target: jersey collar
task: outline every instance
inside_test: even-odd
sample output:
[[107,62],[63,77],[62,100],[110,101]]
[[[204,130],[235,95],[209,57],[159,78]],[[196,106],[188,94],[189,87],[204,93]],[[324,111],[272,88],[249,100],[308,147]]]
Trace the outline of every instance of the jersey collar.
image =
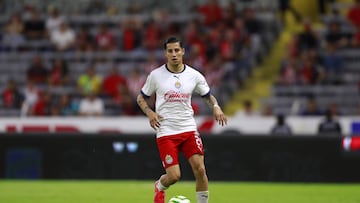
[[174,72],[169,69],[166,63],[165,65],[166,69],[171,73],[178,74],[184,72],[186,68],[186,66],[187,65],[183,64],[184,66],[183,70],[180,72]]

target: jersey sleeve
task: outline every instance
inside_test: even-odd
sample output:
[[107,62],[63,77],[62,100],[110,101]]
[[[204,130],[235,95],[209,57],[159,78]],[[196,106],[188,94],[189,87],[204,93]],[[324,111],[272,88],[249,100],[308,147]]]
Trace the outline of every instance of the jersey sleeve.
[[198,72],[196,79],[197,80],[197,84],[195,90],[199,95],[203,97],[204,96],[208,95],[210,92],[210,88],[205,78],[202,74]]
[[147,78],[146,81],[143,86],[141,90],[141,92],[144,96],[149,97],[155,92],[155,91],[154,74],[150,73]]

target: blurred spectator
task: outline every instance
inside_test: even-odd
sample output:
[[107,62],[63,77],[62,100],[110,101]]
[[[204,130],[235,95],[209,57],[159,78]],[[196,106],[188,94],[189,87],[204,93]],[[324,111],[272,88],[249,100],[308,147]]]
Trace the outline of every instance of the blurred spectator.
[[107,10],[107,6],[105,1],[103,0],[91,0],[88,4],[88,5],[85,9],[85,13],[88,14],[105,14]]
[[218,1],[219,0],[207,0],[207,1],[205,4],[201,5],[198,7],[198,11],[203,17],[203,23],[207,26],[212,26],[218,22],[222,20],[223,16],[223,11]]
[[69,83],[70,78],[69,76],[69,72],[66,60],[62,58],[56,58],[53,62],[51,72],[50,70],[49,79],[49,85],[52,86],[63,86]]
[[323,115],[323,112],[319,109],[316,101],[315,98],[311,97],[309,97],[307,101],[307,104],[305,108],[301,113],[301,115],[306,116],[318,116]]
[[141,72],[139,68],[136,68],[132,69],[127,78],[127,85],[129,89],[130,93],[134,99],[137,95],[138,95],[141,89],[141,88],[145,82],[146,81],[146,77],[142,71]]
[[299,73],[297,59],[296,57],[289,55],[288,58],[281,62],[280,73],[278,78],[277,80],[277,84],[282,85],[294,85],[299,83],[299,76],[298,78]]
[[17,48],[25,42],[24,33],[24,23],[20,15],[16,14],[15,14],[10,17],[9,21],[5,24],[4,29],[4,33],[2,37],[2,45],[4,45],[12,49]]
[[322,67],[323,65],[323,60],[322,56],[320,56],[318,49],[313,48],[311,49],[310,49],[306,51],[308,54],[309,59],[315,66],[319,66]]
[[31,14],[30,19],[26,20],[25,22],[25,26],[24,30],[25,34],[27,40],[41,40],[45,39],[46,30],[45,26],[45,22],[41,17],[39,12],[35,9],[34,8],[31,12]]
[[258,116],[259,114],[258,112],[254,110],[252,101],[250,100],[244,100],[243,103],[243,108],[242,110],[237,112],[235,116],[238,117],[249,117]]
[[128,88],[120,88],[114,100],[115,105],[119,108],[121,114],[124,115],[132,116],[137,115],[140,113],[138,106],[135,99],[131,94]]
[[344,60],[342,56],[337,51],[336,45],[332,44],[328,44],[326,48],[326,51],[323,56],[323,65],[325,70],[326,78],[326,82],[332,84],[337,84],[341,83],[341,77],[343,70],[343,66]]
[[160,66],[159,61],[158,61],[154,52],[150,52],[147,57],[147,58],[145,62],[141,64],[142,68],[142,70],[145,70],[145,73],[149,73],[156,68]]
[[98,95],[94,92],[88,92],[86,96],[85,97],[81,99],[79,106],[79,115],[84,116],[102,116],[104,113],[104,103],[102,99],[96,96]]
[[24,99],[24,97],[20,92],[15,81],[13,79],[9,79],[7,82],[6,86],[2,93],[3,107],[8,108],[14,108],[19,109],[21,106]]
[[244,18],[243,16],[244,22],[244,24],[247,31],[250,34],[251,46],[250,48],[253,55],[257,57],[258,60],[260,56],[261,55],[259,55],[263,48],[261,34],[263,30],[262,28],[263,28],[262,22],[258,19],[256,18],[254,9],[252,8],[245,8],[244,13]]
[[349,9],[347,14],[347,18],[351,24],[355,27],[360,27],[360,0],[354,0],[354,5]]
[[112,96],[110,97],[115,98],[119,96],[118,94],[124,91],[121,89],[127,89],[127,85],[126,78],[122,75],[119,72],[117,67],[115,66],[113,66],[110,71],[108,75],[104,77],[103,83],[102,85],[102,89],[105,95]]
[[126,9],[126,13],[129,14],[141,14],[143,12],[143,8],[141,4],[139,3],[141,2],[135,2],[131,1]]
[[162,34],[159,26],[156,21],[152,20],[150,20],[147,24],[144,30],[144,38],[143,47],[148,50],[151,51],[156,50],[161,43],[160,42],[161,36]]
[[236,1],[232,0],[228,1],[223,10],[223,14],[222,19],[226,24],[228,28],[229,28],[233,27],[235,19],[236,19],[238,15],[237,10],[237,6]]
[[300,77],[302,84],[307,85],[321,84],[324,80],[325,74],[323,68],[317,64],[315,64],[313,60],[311,60],[309,53],[310,52],[305,51],[301,59],[301,63],[299,71]]
[[197,42],[198,40],[199,34],[202,30],[202,26],[199,20],[198,19],[194,19],[190,21],[185,24],[183,34],[184,37],[184,41],[186,45],[192,45],[192,44]]
[[142,23],[140,19],[136,18],[128,18],[123,22],[122,31],[122,49],[125,51],[132,51],[137,48],[141,45],[141,32],[140,30],[142,26]]
[[162,36],[163,38],[167,36],[169,36],[168,35],[167,31],[170,25],[171,21],[169,17],[169,13],[167,9],[156,8],[152,13],[152,18],[156,23],[161,31]]
[[65,22],[65,17],[61,15],[59,9],[56,7],[50,7],[49,9],[48,16],[45,22],[45,26],[48,34],[50,34],[56,30],[59,29],[61,24]]
[[48,82],[49,72],[48,70],[43,63],[43,60],[41,56],[40,55],[36,55],[32,60],[32,62],[28,69],[27,70],[26,75],[27,73],[27,79],[28,81],[32,81],[37,85],[44,85]]
[[314,48],[318,48],[320,44],[319,43],[319,37],[315,31],[313,29],[312,25],[310,21],[306,20],[303,24],[303,31],[299,33],[299,43],[300,51],[306,50]]
[[273,114],[273,107],[269,104],[268,104],[264,106],[262,110],[262,116],[267,116],[265,117],[269,116],[272,116]]
[[50,40],[53,44],[54,45],[56,50],[59,51],[67,51],[72,50],[74,49],[75,41],[75,34],[74,30],[70,28],[68,24],[64,22],[63,22],[59,24],[59,29],[54,30],[51,34],[50,32]]
[[194,67],[201,68],[202,68],[202,63],[203,65],[208,62],[207,61],[207,47],[210,45],[207,45],[205,40],[206,36],[204,33],[203,27],[202,26],[198,20],[192,20],[185,25],[185,28],[183,33],[185,41],[184,40],[185,45],[191,47],[189,48],[190,52],[190,56],[189,57],[192,62],[191,63]]
[[250,7],[246,7],[243,12],[243,16],[245,27],[248,32],[253,35],[254,34],[260,34],[262,31],[262,22],[258,19],[256,17],[254,9]]
[[360,26],[356,28],[356,30],[351,39],[351,45],[356,48],[359,48],[360,46]]
[[256,56],[252,51],[252,39],[250,34],[246,29],[244,23],[244,21],[242,17],[235,17],[233,25],[234,35],[236,43],[233,47],[234,47],[234,60],[235,66],[234,71],[235,71],[234,75],[241,75],[241,78],[236,79],[241,80],[251,75],[252,69],[256,62]]
[[222,81],[225,74],[225,71],[222,66],[223,64],[222,56],[218,55],[216,57],[211,60],[204,71],[204,74],[209,85],[210,86],[215,90],[217,86],[218,87],[219,87]]
[[345,47],[349,45],[349,42],[350,34],[346,33],[345,32],[341,30],[341,26],[340,22],[334,21],[333,21],[328,24],[328,29],[325,35],[325,39],[327,44],[333,44],[339,48]]
[[233,61],[235,57],[236,53],[241,49],[236,45],[240,45],[237,40],[236,42],[235,33],[233,29],[226,29],[224,32],[224,36],[220,44],[220,51],[222,58],[225,62],[228,61]]
[[299,35],[300,34],[296,33],[292,35],[290,40],[289,41],[287,45],[287,53],[288,53],[290,57],[298,57],[300,54],[300,48]]
[[99,28],[99,30],[95,37],[97,51],[112,51],[116,48],[115,37],[113,33],[109,30],[107,25],[105,24],[101,24]]
[[328,112],[335,117],[336,116],[338,116],[342,115],[342,114],[339,109],[338,106],[338,104],[333,102],[329,104],[327,108],[326,112]]
[[29,103],[27,104],[32,105],[37,101],[39,93],[40,93],[40,89],[36,86],[34,82],[30,80],[31,81],[28,81],[24,89],[24,95],[25,103]]
[[25,86],[23,91],[24,97],[24,101],[21,108],[21,114],[22,116],[26,116],[31,112],[34,105],[37,101],[39,96],[40,91],[33,81],[29,80],[28,82],[27,80],[26,86]]
[[238,16],[237,17],[233,19],[233,23],[229,28],[234,30],[234,33],[236,41],[238,41],[239,45],[246,43],[249,40],[250,36],[249,32],[248,31],[245,26],[243,17]]
[[93,37],[90,33],[88,28],[86,27],[81,27],[79,31],[76,36],[75,43],[75,48],[77,52],[88,52],[93,51],[95,46],[93,44]]
[[206,55],[207,59],[210,59],[214,57],[218,52],[217,50],[219,49],[223,34],[223,29],[224,31],[225,27],[223,23],[217,23],[217,24],[210,29],[209,29],[207,34],[205,36],[209,37],[208,38],[208,42],[203,46],[206,46]]
[[39,93],[39,96],[37,100],[34,104],[33,107],[30,112],[30,115],[35,116],[49,116],[51,112],[52,102],[52,95],[47,91],[43,91]]
[[334,119],[334,115],[329,111],[328,111],[324,120],[319,124],[318,129],[318,134],[321,135],[337,135],[341,136],[342,130],[340,123],[336,120]]
[[281,114],[276,116],[277,121],[275,125],[272,128],[270,133],[273,135],[277,135],[281,136],[288,135],[292,135],[292,130],[290,126],[286,123],[286,119],[284,115]]
[[58,113],[58,115],[63,116],[72,116],[77,115],[77,114],[79,110],[79,104],[74,100],[72,98],[69,94],[62,94],[60,97],[58,102],[55,108],[57,109]]
[[201,49],[199,45],[195,44],[196,45],[191,46],[189,57],[187,60],[189,64],[190,64],[194,67],[198,68],[199,71],[204,72],[204,70],[203,70],[205,66],[208,62],[206,58],[206,55],[201,53],[200,49]]
[[97,74],[95,68],[94,64],[89,64],[91,65],[87,68],[86,73],[81,74],[77,81],[78,91],[79,89],[80,94],[85,95],[86,95],[91,92],[98,94],[101,89],[102,81],[102,80],[101,76]]

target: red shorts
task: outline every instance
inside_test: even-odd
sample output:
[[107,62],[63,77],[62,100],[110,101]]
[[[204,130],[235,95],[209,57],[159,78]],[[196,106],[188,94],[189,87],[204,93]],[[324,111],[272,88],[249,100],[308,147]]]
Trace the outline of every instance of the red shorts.
[[179,151],[182,152],[186,159],[189,159],[193,154],[199,154],[204,155],[203,144],[200,135],[195,130],[191,132],[186,132],[174,135],[164,136],[157,139],[157,144],[159,151],[161,160],[163,165],[165,169],[171,166],[179,164],[178,159]]

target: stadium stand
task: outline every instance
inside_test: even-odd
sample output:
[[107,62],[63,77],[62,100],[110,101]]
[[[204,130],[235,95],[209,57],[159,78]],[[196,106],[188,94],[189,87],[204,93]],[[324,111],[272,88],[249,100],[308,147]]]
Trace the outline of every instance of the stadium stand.
[[301,42],[301,38],[304,40],[309,40],[309,35],[305,36],[306,26],[312,26],[308,24],[304,24],[304,29],[294,35],[293,41],[297,42],[296,51],[290,50],[289,56],[285,56],[281,66],[278,81],[271,87],[271,97],[262,100],[262,104],[272,106],[274,114],[301,115],[306,108],[309,99],[314,99],[318,107],[321,111],[323,116],[334,105],[338,110],[338,115],[351,116],[359,115],[359,89],[360,57],[359,46],[356,42],[359,27],[352,22],[349,16],[352,9],[359,8],[359,3],[356,0],[354,4],[332,3],[331,8],[331,12],[320,16],[321,22],[321,26],[319,30],[314,31],[311,47]]
[[[140,70],[140,75],[145,75],[153,67],[163,62],[163,56],[161,43],[168,35],[179,35],[185,40],[185,44],[188,51],[186,57],[187,63],[197,68],[207,76],[215,93],[218,97],[221,104],[226,104],[235,92],[241,89],[243,80],[251,75],[253,70],[266,54],[279,33],[281,28],[276,17],[276,5],[270,1],[244,1],[235,3],[231,1],[146,1],[84,0],[64,3],[64,1],[12,0],[5,0],[0,9],[4,13],[0,17],[0,25],[5,28],[1,36],[0,52],[0,88],[2,93],[5,89],[6,82],[10,79],[14,80],[20,92],[24,95],[24,89],[29,81],[29,69],[34,58],[40,55],[46,71],[39,72],[47,77],[51,74],[59,74],[51,72],[55,60],[61,59],[65,61],[68,71],[69,81],[65,84],[36,84],[40,95],[46,92],[50,94],[51,99],[42,116],[57,115],[59,99],[63,94],[68,94],[73,101],[77,102],[85,96],[78,91],[77,81],[90,65],[94,65],[97,74],[102,78],[106,77],[112,67],[116,67],[121,75],[129,80],[134,69]],[[119,102],[100,90],[99,95],[105,104],[105,115],[125,115],[127,111],[119,110]],[[0,116],[33,116],[32,105],[12,108],[5,107],[2,100],[0,111]],[[209,24],[205,21],[208,10],[213,2],[219,8],[219,18]],[[195,96],[194,101],[194,108],[198,114],[205,115],[210,113],[199,97]],[[59,30],[65,22],[68,26],[68,30],[57,33],[59,39],[54,43],[53,30]],[[142,114],[138,111],[131,111],[131,115]],[[55,9],[58,14],[53,14]],[[133,94],[132,103],[135,99]],[[105,27],[105,31],[100,31]]]

